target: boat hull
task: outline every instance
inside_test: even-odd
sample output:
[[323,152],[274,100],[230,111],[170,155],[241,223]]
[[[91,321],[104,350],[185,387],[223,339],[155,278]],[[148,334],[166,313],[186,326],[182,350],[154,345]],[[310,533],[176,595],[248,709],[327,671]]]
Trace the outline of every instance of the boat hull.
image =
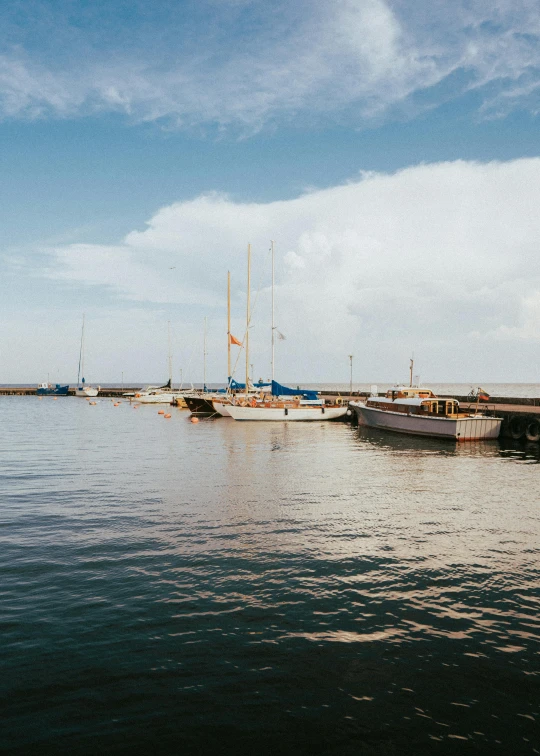
[[424,416],[387,411],[369,407],[351,401],[350,406],[357,416],[359,425],[395,432],[413,435],[452,439],[458,441],[498,439],[502,418],[491,417],[479,415],[462,418],[452,418]]
[[153,394],[145,395],[143,392],[139,395],[135,395],[134,399],[137,403],[144,404],[172,404],[174,398],[174,394]]
[[220,416],[227,417],[231,416],[229,409],[230,405],[224,403],[217,400],[213,400],[212,403],[214,409]]
[[75,396],[85,398],[98,396],[99,389],[91,387],[86,387],[82,388],[75,388],[74,393]]
[[210,397],[196,396],[185,396],[184,399],[188,408],[193,415],[213,415],[217,413],[214,408]]
[[69,391],[69,384],[64,386],[57,386],[54,388],[38,388],[36,392],[38,396],[67,396]]
[[231,405],[227,407],[230,416],[235,420],[258,421],[277,421],[281,422],[300,421],[326,421],[339,419],[345,415],[347,411],[347,407],[287,407],[283,408],[273,407],[258,407]]

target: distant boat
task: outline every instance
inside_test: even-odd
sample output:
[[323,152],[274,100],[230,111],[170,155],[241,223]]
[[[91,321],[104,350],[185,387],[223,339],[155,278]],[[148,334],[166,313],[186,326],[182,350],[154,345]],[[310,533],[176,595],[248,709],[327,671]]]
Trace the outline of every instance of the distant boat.
[[69,389],[69,385],[63,385],[57,384],[53,385],[49,383],[38,383],[36,394],[40,396],[52,395],[53,396],[67,396]]
[[171,342],[170,321],[168,321],[168,367],[169,375],[167,383],[162,386],[148,386],[144,389],[134,393],[124,394],[124,396],[130,396],[130,401],[135,401],[144,404],[172,404],[179,400],[179,406],[182,406],[183,401],[182,397],[185,391],[180,389],[176,390],[172,388],[172,365]]
[[100,387],[95,388],[85,385],[84,368],[84,361],[85,357],[84,346],[85,322],[85,317],[83,313],[80,353],[78,371],[77,386],[74,392],[75,396],[84,398],[95,397],[98,395]]
[[411,386],[396,386],[388,390],[383,398],[373,394],[365,403],[352,401],[349,406],[354,410],[360,425],[406,434],[452,439],[459,441],[496,439],[499,435],[502,419],[484,414],[460,411],[459,402],[452,398],[439,398],[430,389]]

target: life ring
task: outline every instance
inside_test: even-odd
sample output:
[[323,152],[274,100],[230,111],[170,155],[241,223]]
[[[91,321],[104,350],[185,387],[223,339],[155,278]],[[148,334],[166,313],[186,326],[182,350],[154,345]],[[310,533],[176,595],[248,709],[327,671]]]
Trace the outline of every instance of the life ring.
[[540,425],[535,419],[527,424],[525,432],[525,436],[528,441],[533,442],[538,442],[540,439]]
[[336,404],[338,405],[342,405],[343,401],[341,397],[338,397],[336,400]]
[[509,427],[510,435],[512,439],[517,440],[521,439],[525,434],[527,427],[526,419],[518,415],[514,415],[509,422]]
[[250,401],[250,405],[253,409],[254,408],[257,406],[257,402],[255,398],[253,397]]

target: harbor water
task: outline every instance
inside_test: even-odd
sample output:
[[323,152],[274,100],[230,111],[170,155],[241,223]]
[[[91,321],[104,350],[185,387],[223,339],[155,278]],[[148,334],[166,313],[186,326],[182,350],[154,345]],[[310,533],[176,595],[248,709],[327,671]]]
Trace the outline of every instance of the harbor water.
[[1,397],[0,594],[2,721],[0,751],[15,754],[292,754],[306,755],[540,754],[540,511],[539,446],[503,447],[498,442],[462,444],[386,434],[339,423],[237,423],[226,418],[190,424],[187,411],[172,408],[170,420],[157,414],[157,407],[70,398]]

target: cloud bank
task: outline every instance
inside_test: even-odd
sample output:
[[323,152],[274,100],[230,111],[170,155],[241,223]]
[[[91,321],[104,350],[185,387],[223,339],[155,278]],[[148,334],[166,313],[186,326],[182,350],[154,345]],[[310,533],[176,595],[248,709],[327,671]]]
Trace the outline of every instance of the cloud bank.
[[309,123],[331,118],[349,124],[363,124],[398,112],[410,113],[474,90],[479,92],[479,112],[485,116],[500,116],[519,106],[538,113],[540,84],[540,14],[533,0],[458,0],[450,5],[427,2],[407,3],[396,0],[331,0],[266,3],[261,0],[202,0],[195,5],[164,2],[152,8],[134,1],[132,16],[115,15],[111,5],[97,0],[77,16],[72,4],[61,1],[55,4],[30,2],[22,25],[18,3],[7,2],[0,14],[3,43],[0,59],[0,113],[9,118],[71,117],[105,111],[122,113],[137,121],[161,121],[173,128],[233,128],[246,134],[279,122]]
[[[238,204],[219,194],[206,195],[160,209],[143,230],[130,232],[120,244],[106,246],[74,244],[41,251],[48,261],[45,275],[65,285],[103,287],[127,307],[136,303],[151,310],[172,306],[185,307],[183,328],[189,341],[200,329],[204,313],[225,326],[225,285],[227,268],[232,272],[236,333],[242,335],[245,285],[245,249],[248,241],[254,246],[254,288],[262,287],[254,317],[253,346],[255,373],[267,374],[269,367],[269,239],[275,239],[277,256],[277,326],[288,338],[278,346],[278,362],[282,377],[300,380],[345,380],[348,353],[354,353],[358,380],[391,380],[404,376],[411,350],[416,354],[421,375],[432,380],[540,380],[540,214],[540,159],[524,159],[503,163],[457,162],[415,166],[392,174],[366,174],[348,184],[307,194],[293,200],[260,204]],[[216,354],[214,380],[224,371],[224,339],[220,333],[212,347]]]

